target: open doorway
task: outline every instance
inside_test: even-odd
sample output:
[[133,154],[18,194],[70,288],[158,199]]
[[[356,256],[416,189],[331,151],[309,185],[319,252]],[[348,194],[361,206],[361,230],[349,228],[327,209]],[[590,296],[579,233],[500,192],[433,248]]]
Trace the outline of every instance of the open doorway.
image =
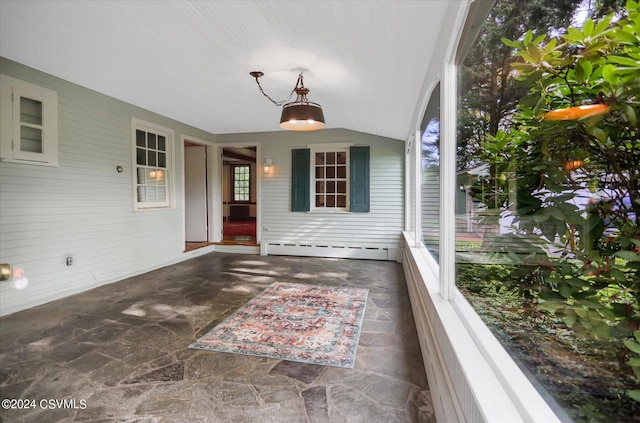
[[257,184],[258,179],[257,156],[257,146],[241,146],[237,147],[222,147],[222,189],[223,211],[222,239],[221,243],[231,245],[257,245],[257,197],[258,193]]

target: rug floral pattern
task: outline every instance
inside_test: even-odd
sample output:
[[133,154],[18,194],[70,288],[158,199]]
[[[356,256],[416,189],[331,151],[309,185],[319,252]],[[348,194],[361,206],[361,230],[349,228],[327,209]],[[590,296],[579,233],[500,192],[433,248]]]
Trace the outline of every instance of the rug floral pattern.
[[340,287],[332,287],[276,282],[270,286],[190,346],[191,348],[259,356],[271,358],[347,368],[353,368],[368,293],[366,289]]

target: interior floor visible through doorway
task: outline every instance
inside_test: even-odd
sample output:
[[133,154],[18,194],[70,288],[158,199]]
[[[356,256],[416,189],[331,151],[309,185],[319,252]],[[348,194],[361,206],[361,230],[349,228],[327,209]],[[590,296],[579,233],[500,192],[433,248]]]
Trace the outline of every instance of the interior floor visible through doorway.
[[224,238],[219,242],[215,243],[207,242],[186,242],[184,252],[188,252],[211,245],[230,245],[253,246],[259,246],[256,237],[238,236],[229,236]]

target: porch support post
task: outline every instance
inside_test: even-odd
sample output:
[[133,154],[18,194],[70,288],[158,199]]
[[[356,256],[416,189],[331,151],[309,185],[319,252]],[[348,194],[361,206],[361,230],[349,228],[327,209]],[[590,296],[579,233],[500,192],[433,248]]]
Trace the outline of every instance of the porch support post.
[[457,96],[456,83],[456,67],[454,62],[448,61],[444,63],[441,85],[441,112],[440,165],[440,237],[439,250],[440,294],[443,299],[450,300],[453,296],[455,281],[455,197],[456,173],[456,100]]

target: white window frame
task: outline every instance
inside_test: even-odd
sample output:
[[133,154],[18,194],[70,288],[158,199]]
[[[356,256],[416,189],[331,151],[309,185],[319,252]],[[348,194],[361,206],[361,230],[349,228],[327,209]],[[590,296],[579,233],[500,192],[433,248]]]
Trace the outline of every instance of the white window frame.
[[[174,185],[173,167],[174,159],[174,131],[168,128],[136,118],[132,118],[131,132],[132,140],[132,172],[133,198],[134,210],[138,211],[168,208],[172,208],[174,203],[173,199]],[[160,136],[164,136],[166,141],[166,167],[162,168],[158,166],[137,165],[137,158],[136,131],[138,130],[155,134]],[[138,168],[143,169],[156,170],[164,170],[165,190],[165,201],[142,202],[138,200],[138,182]]]
[[[316,144],[307,146],[310,150],[310,186],[310,212],[341,213],[350,212],[350,147],[353,145],[349,143],[338,143],[334,144]],[[325,153],[328,152],[346,152],[346,207],[316,207],[316,183],[315,160],[316,153]]]
[[[232,190],[231,195],[232,203],[247,203],[251,202],[251,188],[254,176],[250,163],[232,163],[231,168]],[[236,185],[235,187],[236,180],[235,169],[239,167],[244,167],[248,168],[248,178],[246,181],[248,182],[247,193],[247,200],[238,200],[236,197]]]
[[[58,107],[57,92],[40,86],[5,75],[0,73],[0,125],[1,129],[0,160],[10,162],[49,166],[59,166],[58,161]],[[25,98],[42,103],[42,120],[40,125],[20,121],[20,98]],[[30,127],[42,131],[42,152],[22,151],[21,146],[21,127]]]

